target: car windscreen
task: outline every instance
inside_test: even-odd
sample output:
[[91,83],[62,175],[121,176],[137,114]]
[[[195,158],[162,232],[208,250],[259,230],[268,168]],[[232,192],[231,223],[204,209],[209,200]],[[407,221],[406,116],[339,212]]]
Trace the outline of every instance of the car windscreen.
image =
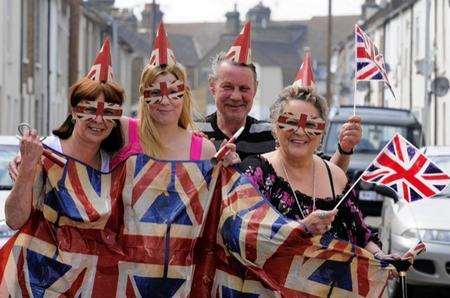
[[[403,126],[395,126],[384,124],[371,124],[363,123],[362,128],[362,139],[355,149],[355,153],[363,153],[376,154],[382,150],[387,143],[391,140],[395,133],[399,133],[415,145],[419,147],[421,144],[420,137],[421,139],[420,129]],[[327,139],[326,146],[323,150],[328,154],[333,154],[336,150],[339,130],[343,123],[332,122],[326,137]]]
[[0,190],[3,189],[11,189],[13,184],[8,172],[8,164],[14,157],[17,153],[19,149],[19,147],[15,145],[4,145],[0,144]]
[[[442,156],[432,156],[431,158],[434,163],[442,170],[446,172],[448,174],[450,174],[450,155],[444,155]],[[448,186],[438,195],[439,197],[443,196],[449,198],[450,198],[450,185],[446,185]]]

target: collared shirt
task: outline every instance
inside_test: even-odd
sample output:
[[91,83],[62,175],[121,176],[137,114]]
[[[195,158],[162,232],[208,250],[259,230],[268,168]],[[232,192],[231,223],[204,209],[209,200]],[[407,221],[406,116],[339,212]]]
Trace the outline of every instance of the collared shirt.
[[[275,141],[271,132],[271,124],[268,122],[258,120],[250,116],[247,116],[244,130],[236,141],[236,149],[239,156],[242,160],[249,156],[261,154],[275,150]],[[196,123],[200,130],[207,135],[209,139],[213,138],[216,149],[218,149],[224,139],[230,139],[220,129],[217,124],[217,114],[214,113],[206,117],[206,122],[202,122]]]

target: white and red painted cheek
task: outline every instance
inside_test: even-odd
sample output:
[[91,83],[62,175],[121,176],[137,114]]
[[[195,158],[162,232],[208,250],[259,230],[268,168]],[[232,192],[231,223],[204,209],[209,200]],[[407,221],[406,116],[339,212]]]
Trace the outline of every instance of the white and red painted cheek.
[[163,103],[165,99],[178,101],[183,99],[185,91],[185,85],[182,80],[178,80],[172,81],[168,80],[166,81],[158,82],[153,84],[148,88],[144,89],[143,94],[144,99],[147,104],[159,104]]
[[286,132],[295,132],[300,128],[308,137],[312,137],[317,136],[323,134],[325,127],[325,121],[321,118],[302,113],[298,114],[294,114],[289,112],[284,112],[278,117],[277,122],[278,128]]
[[88,101],[90,100],[84,100],[79,103],[73,108],[73,112],[76,118],[80,120],[89,121],[93,121],[97,120],[104,121],[111,121],[118,120],[121,118],[123,111],[121,105],[113,103],[106,102],[102,100]]

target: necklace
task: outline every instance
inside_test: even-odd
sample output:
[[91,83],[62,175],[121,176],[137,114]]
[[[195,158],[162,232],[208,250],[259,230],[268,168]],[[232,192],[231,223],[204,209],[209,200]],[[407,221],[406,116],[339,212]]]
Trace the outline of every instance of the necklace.
[[[303,219],[306,217],[301,207],[297,196],[295,191],[292,187],[292,185],[289,178],[283,159],[281,157],[281,164],[286,177],[286,179],[291,190],[293,194],[297,205],[300,211],[303,218]],[[313,158],[312,176],[313,178],[313,195],[312,193],[313,206],[312,211],[315,211],[316,208],[315,203],[316,199],[315,198],[315,163]]]

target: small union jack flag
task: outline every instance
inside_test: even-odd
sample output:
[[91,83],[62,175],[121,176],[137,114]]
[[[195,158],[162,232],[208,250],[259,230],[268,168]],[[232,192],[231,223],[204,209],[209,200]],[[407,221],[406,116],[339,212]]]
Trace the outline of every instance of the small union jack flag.
[[396,134],[393,138],[379,154],[366,171],[362,175],[361,179],[368,182],[373,182],[387,186],[394,190],[399,196],[410,202],[421,199],[433,197],[445,188],[450,182],[450,176],[439,168],[415,147],[400,135]]
[[395,99],[395,94],[388,79],[387,74],[385,69],[385,65],[383,55],[379,53],[378,49],[367,34],[357,25],[355,25],[355,58],[356,66],[355,81],[369,81],[373,80],[378,81],[384,81],[389,88]]

